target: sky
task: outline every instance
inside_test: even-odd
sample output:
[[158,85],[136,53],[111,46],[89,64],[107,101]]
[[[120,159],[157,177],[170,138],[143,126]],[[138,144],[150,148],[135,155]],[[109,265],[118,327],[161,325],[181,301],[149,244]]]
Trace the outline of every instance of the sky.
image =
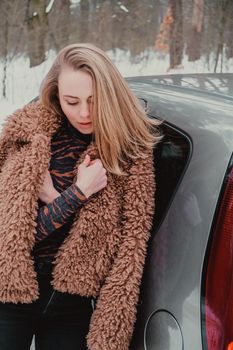
[[[7,98],[3,99],[2,96],[3,64],[0,60],[0,124],[5,120],[6,116],[10,114],[15,110],[22,107],[38,95],[40,83],[50,67],[56,55],[54,51],[47,52],[47,60],[38,66],[31,68],[29,66],[29,59],[23,56],[15,59],[7,65]],[[169,63],[169,55],[163,55],[153,50],[149,50],[138,56],[132,61],[129,52],[117,49],[117,50],[106,52],[114,62],[121,73],[124,77],[137,76],[169,74],[182,73],[198,73],[213,72],[209,69],[209,65],[205,62],[203,58],[195,62],[188,62],[186,55],[184,57],[182,66],[175,70],[168,71]],[[223,72],[233,72],[233,58],[223,65]]]

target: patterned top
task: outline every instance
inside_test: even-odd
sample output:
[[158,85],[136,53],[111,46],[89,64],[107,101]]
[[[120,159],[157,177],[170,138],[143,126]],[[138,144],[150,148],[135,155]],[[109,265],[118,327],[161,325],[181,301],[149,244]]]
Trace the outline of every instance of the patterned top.
[[55,189],[61,194],[54,201],[46,205],[39,199],[39,208],[37,220],[37,231],[35,239],[35,245],[33,249],[33,255],[35,260],[52,261],[60,246],[68,234],[74,218],[75,213],[80,206],[84,204],[87,200],[85,196],[78,187],[73,183],[74,177],[74,167],[79,158],[81,153],[87,148],[92,139],[92,134],[82,134],[72,126],[65,117],[64,122],[59,130],[52,139],[51,146],[51,160],[49,169]]

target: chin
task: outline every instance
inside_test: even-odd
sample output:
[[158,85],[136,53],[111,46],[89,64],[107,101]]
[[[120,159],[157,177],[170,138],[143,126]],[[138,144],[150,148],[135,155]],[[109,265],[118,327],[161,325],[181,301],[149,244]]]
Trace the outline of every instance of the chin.
[[94,132],[92,130],[86,131],[88,130],[83,131],[85,130],[78,130],[83,134],[90,134]]
[[89,134],[93,133],[93,132],[92,128],[87,129],[89,128],[84,128],[76,127],[76,128],[80,133],[85,134]]

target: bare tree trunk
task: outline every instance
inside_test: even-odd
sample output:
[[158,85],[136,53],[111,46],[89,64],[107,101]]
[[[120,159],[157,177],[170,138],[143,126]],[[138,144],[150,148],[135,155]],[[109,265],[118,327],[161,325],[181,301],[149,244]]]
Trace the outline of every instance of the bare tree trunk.
[[218,64],[220,56],[221,54],[221,59],[220,72],[222,72],[223,60],[223,54],[224,40],[224,36],[226,24],[227,23],[228,11],[230,3],[231,0],[223,0],[221,7],[221,20],[219,28],[219,36],[217,50],[215,62],[214,71],[215,73],[217,70]]
[[170,55],[170,69],[174,68],[178,66],[182,63],[183,53],[183,32],[182,11],[182,0],[170,0],[171,12],[173,20],[170,30],[170,43],[169,47]]
[[3,98],[6,98],[6,91],[7,73],[8,55],[8,32],[9,28],[8,17],[7,15],[5,19],[4,34],[4,57],[3,74],[3,92],[2,94]]
[[[58,51],[63,47],[67,45],[70,41],[71,24],[70,13],[70,2],[67,0],[66,1],[62,0],[57,0],[54,4],[50,14],[48,17],[49,21],[49,33],[50,39],[48,43],[47,44],[49,48],[55,48],[56,51]],[[71,41],[75,41],[75,38],[74,40]],[[77,23],[76,26],[77,28]]]
[[86,42],[88,37],[89,25],[89,21],[90,5],[88,0],[81,0],[80,3],[80,12],[81,16],[80,21],[81,19],[80,33],[80,37],[82,42]]
[[233,42],[232,38],[233,28],[233,4],[232,0],[229,4],[228,13],[228,23],[226,27],[226,57],[229,59],[233,57]]
[[28,0],[27,26],[28,38],[28,51],[30,62],[30,67],[32,67],[41,64],[45,59],[45,38],[47,33],[48,27],[48,23],[46,9],[46,0]]
[[158,35],[157,35],[155,43],[155,48],[160,51],[166,53],[168,53],[170,49],[170,43],[171,27],[173,23],[174,19],[173,19],[171,11],[171,7],[168,7],[166,13],[161,22]]
[[7,70],[9,55],[9,32],[9,18],[10,6],[8,1],[5,5],[4,28],[4,48],[3,55],[4,59],[3,70],[3,82],[2,80],[3,86],[3,90],[2,94],[3,98],[6,98],[6,94],[7,94],[6,90],[7,80]]
[[204,11],[204,0],[194,0],[193,5],[192,20],[192,24],[190,38],[187,45],[187,52],[189,61],[194,61],[200,59],[201,55],[201,43],[203,27]]

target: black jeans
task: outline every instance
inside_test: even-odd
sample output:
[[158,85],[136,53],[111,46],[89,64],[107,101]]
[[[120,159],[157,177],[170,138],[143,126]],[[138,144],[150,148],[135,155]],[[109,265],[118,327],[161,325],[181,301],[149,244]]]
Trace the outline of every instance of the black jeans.
[[86,336],[88,332],[90,318],[93,310],[91,298],[54,291],[50,283],[51,279],[51,264],[43,263],[39,263],[37,268],[40,296],[38,300],[30,304],[0,303],[0,350],[29,350],[31,345],[33,335],[35,335],[35,350],[86,350]]

